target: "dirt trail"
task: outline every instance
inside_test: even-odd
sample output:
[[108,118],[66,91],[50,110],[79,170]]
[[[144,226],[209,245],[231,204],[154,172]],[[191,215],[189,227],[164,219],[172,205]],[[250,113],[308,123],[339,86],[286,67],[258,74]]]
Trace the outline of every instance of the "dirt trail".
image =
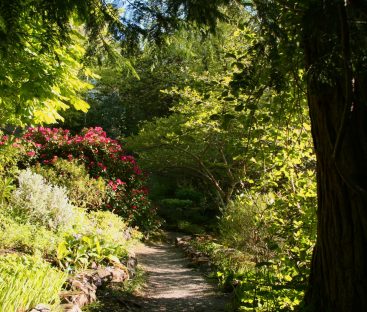
[[188,262],[181,251],[169,244],[160,244],[151,246],[141,245],[135,252],[140,264],[148,274],[147,284],[135,299],[138,301],[142,311],[153,312],[163,311],[170,312],[187,312],[191,311],[200,312],[213,312],[226,311],[225,307],[227,300],[225,296],[217,292],[215,286],[207,282],[199,271],[189,267]]

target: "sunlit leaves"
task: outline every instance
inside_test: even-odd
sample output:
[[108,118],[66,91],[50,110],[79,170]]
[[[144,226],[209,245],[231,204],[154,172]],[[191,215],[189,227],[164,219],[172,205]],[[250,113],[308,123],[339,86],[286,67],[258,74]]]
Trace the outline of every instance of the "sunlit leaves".
[[81,99],[81,94],[93,86],[79,78],[83,69],[81,61],[85,51],[82,46],[83,42],[74,36],[74,42],[58,48],[53,52],[40,52],[39,48],[40,42],[37,36],[42,36],[42,30],[35,21],[34,28],[30,32],[33,38],[25,44],[26,47],[22,50],[15,50],[13,54],[2,56],[2,60],[8,64],[0,68],[0,87],[1,91],[0,100],[0,109],[2,113],[0,119],[0,123],[24,124],[25,123],[53,123],[62,118],[58,112],[66,109],[71,106],[83,111],[88,109],[88,104]]
[[[98,0],[64,1],[46,1],[42,0],[28,1],[21,1],[15,0],[8,3],[0,4],[0,58],[1,62],[0,71],[0,124],[10,124],[21,125],[33,123],[53,123],[61,119],[60,111],[73,107],[84,112],[89,108],[88,104],[81,99],[82,93],[93,87],[84,80],[89,77],[96,78],[92,73],[83,66],[82,61],[86,54],[91,55],[91,45],[97,48],[99,35],[108,29],[111,33],[121,28],[118,18],[117,10],[111,5]],[[88,41],[83,37],[88,35]]]

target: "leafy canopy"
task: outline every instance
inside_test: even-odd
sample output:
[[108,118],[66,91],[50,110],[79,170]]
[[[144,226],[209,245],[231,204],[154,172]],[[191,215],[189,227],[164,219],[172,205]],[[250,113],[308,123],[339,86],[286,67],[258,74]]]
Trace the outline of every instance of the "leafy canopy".
[[[0,6],[0,61],[0,124],[52,123],[61,118],[58,112],[71,106],[83,111],[88,110],[88,104],[82,100],[80,94],[92,87],[82,77],[93,77],[92,73],[83,67],[82,58],[91,52],[93,47],[97,44],[101,33],[106,27],[106,21],[110,31],[116,31],[120,26],[116,9],[98,0],[70,1],[47,1],[43,0],[25,1],[16,0],[8,3],[2,2]],[[88,42],[82,34],[88,36]],[[82,22],[84,27],[80,26]]]

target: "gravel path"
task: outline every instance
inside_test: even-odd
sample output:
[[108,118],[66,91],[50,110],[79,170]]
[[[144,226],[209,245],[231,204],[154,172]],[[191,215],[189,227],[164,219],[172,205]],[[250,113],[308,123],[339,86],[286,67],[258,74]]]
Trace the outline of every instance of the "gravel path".
[[171,245],[164,244],[150,246],[142,245],[135,251],[139,262],[148,275],[147,283],[138,296],[135,298],[141,307],[141,311],[154,312],[162,311],[171,312],[187,312],[191,311],[200,312],[213,312],[226,311],[225,307],[227,300],[225,295],[221,294],[216,291],[215,286],[209,283],[205,280],[200,272],[188,266],[189,264],[181,251]]

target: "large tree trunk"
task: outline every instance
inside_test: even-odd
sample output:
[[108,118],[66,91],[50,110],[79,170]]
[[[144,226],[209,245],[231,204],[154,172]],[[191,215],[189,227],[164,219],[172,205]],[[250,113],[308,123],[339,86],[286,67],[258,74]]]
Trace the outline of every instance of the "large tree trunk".
[[[367,311],[367,87],[366,60],[362,57],[367,55],[363,41],[367,38],[366,25],[359,29],[362,33],[356,34],[357,26],[349,24],[358,19],[366,21],[366,15],[344,5],[344,1],[323,0],[319,2],[315,19],[319,19],[319,23],[315,22],[315,28],[312,33],[305,34],[305,49],[306,61],[310,76],[308,84],[310,114],[317,161],[318,205],[318,226],[317,241],[313,255],[309,287],[305,297],[306,311],[339,312],[352,312]],[[322,83],[321,76],[329,74],[330,79]],[[365,1],[354,1],[360,5],[365,5]],[[326,74],[329,66],[334,69]],[[315,68],[319,68],[321,72],[315,73]]]

